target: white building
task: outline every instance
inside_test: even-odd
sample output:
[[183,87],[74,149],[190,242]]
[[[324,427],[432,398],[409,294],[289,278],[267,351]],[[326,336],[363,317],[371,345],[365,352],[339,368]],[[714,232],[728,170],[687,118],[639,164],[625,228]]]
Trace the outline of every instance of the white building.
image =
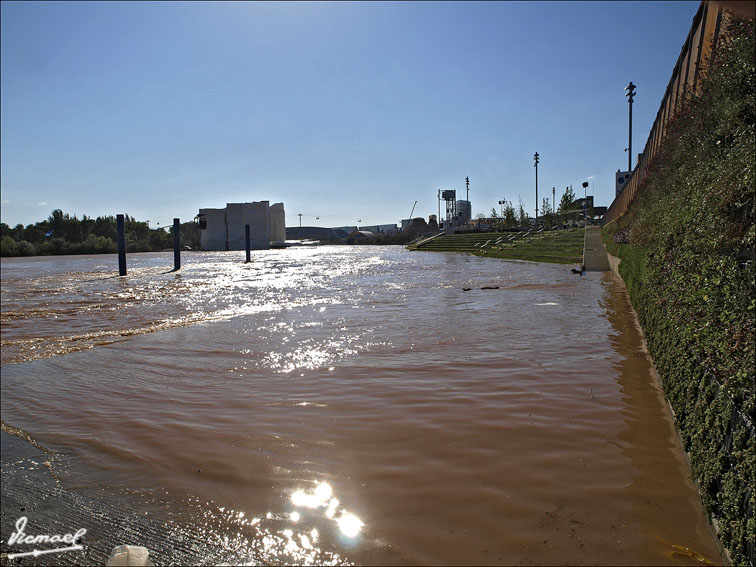
[[200,243],[203,250],[245,250],[245,225],[250,225],[250,248],[256,250],[269,249],[271,241],[282,241],[286,239],[285,228],[285,213],[283,203],[277,203],[271,206],[268,201],[242,203],[228,203],[224,209],[199,209],[199,219],[205,221],[205,227],[201,233]]

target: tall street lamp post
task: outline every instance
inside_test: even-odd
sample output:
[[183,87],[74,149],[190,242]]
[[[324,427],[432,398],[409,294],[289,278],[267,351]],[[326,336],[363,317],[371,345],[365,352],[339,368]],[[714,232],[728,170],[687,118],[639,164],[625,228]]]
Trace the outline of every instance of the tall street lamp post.
[[588,183],[587,181],[582,183],[582,185],[584,189],[584,199],[583,203],[584,213],[584,227],[587,226],[586,214],[586,210],[587,192]]
[[538,223],[538,171],[539,155],[537,151],[534,155],[535,169],[535,225],[537,229]]
[[633,98],[635,94],[635,90],[636,86],[630,81],[627,87],[625,88],[628,99],[629,109],[629,131],[628,154],[628,171],[632,172],[632,110]]

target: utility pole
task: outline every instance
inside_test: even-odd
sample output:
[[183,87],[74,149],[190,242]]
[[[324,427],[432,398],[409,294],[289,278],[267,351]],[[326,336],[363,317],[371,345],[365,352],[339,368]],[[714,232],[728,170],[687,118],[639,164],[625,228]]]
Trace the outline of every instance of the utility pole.
[[301,229],[302,223],[302,216],[304,216],[300,213],[299,215],[298,213],[299,219],[299,226]]
[[552,187],[552,214],[555,214],[555,187]]
[[633,98],[635,94],[635,90],[636,86],[630,81],[627,87],[625,88],[628,99],[629,109],[629,131],[628,154],[628,171],[632,173],[632,110]]
[[582,183],[582,185],[584,189],[584,198],[583,202],[584,216],[584,227],[587,226],[586,210],[587,192],[587,188],[589,184],[587,181]]
[[539,155],[537,151],[534,155],[535,169],[535,225],[537,229],[538,223],[538,171]]

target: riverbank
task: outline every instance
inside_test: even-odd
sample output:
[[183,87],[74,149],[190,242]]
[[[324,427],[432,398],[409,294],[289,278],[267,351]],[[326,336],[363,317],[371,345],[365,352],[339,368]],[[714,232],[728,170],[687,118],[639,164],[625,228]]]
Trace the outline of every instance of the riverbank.
[[578,265],[582,263],[584,247],[584,228],[535,232],[526,231],[495,233],[477,233],[444,235],[408,248],[412,250],[443,252],[462,252],[478,256],[529,261]]
[[756,346],[754,246],[754,186],[756,182],[756,117],[753,104],[756,93],[754,21],[738,21],[724,29],[716,60],[702,91],[676,119],[627,213],[602,229],[607,251],[621,260],[618,270],[624,280],[671,407],[705,508],[724,546],[728,548],[736,565],[756,563],[756,498],[752,483],[756,472],[756,427]]

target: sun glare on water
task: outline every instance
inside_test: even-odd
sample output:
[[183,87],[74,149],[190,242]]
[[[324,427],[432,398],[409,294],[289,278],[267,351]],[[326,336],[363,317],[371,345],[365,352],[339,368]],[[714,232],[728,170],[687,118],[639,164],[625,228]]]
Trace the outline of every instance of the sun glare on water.
[[[356,537],[360,532],[364,524],[357,516],[342,508],[338,517],[335,516],[338,510],[339,500],[333,497],[333,491],[331,487],[328,483],[322,482],[317,484],[315,488],[309,492],[301,489],[294,492],[291,497],[291,502],[296,506],[315,510],[322,508],[326,517],[335,521],[342,535],[351,538]],[[295,512],[297,518],[300,517],[299,513]]]

